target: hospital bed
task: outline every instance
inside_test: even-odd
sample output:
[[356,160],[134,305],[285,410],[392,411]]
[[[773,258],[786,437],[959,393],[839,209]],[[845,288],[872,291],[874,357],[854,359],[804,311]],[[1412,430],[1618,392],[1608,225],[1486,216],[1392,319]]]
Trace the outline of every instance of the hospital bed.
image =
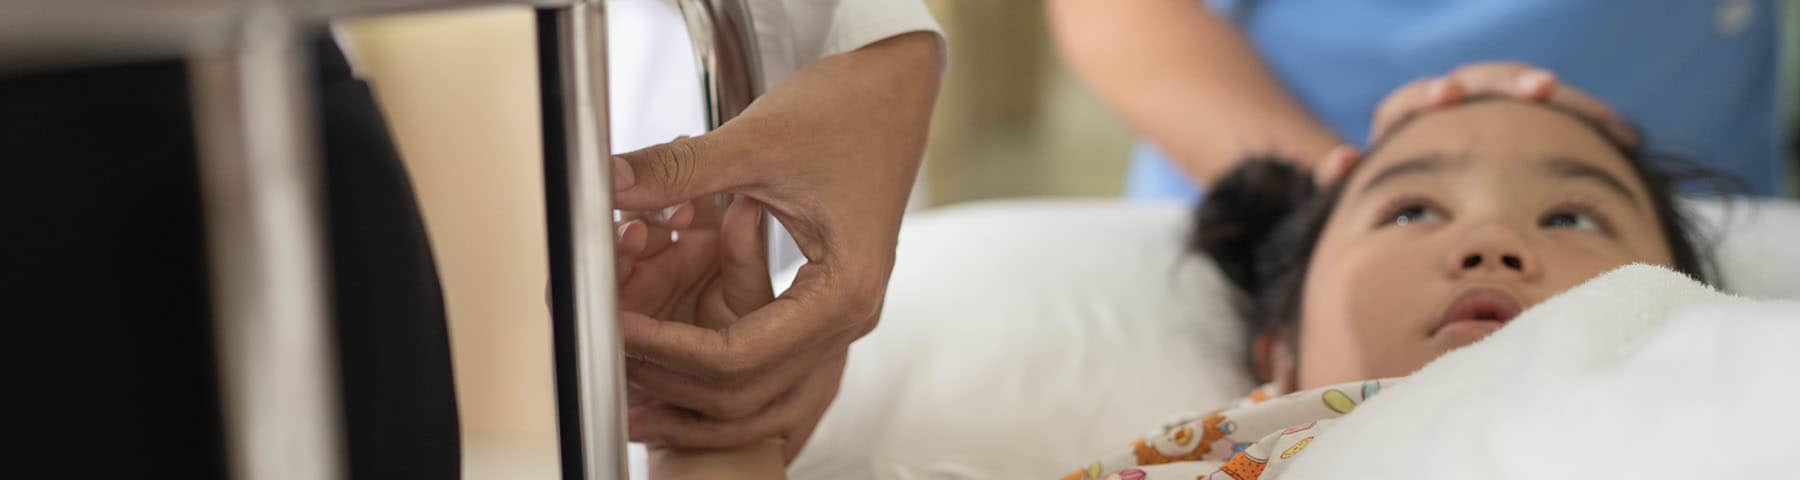
[[[209,236],[232,249],[214,252],[215,292],[225,406],[238,413],[226,420],[233,478],[334,478],[342,475],[338,413],[327,361],[322,301],[316,185],[304,141],[307,107],[297,97],[293,52],[299,29],[348,15],[506,3],[537,6],[542,77],[546,181],[552,239],[555,339],[564,478],[620,478],[626,465],[619,399],[618,343],[611,329],[610,237],[586,232],[608,232],[607,169],[593,167],[608,154],[602,7],[586,0],[118,0],[29,0],[8,10],[40,13],[0,16],[0,70],[174,55],[194,57],[204,143]],[[1057,201],[1036,200],[963,206],[914,214],[907,221],[881,327],[853,347],[841,394],[791,471],[796,478],[1050,478],[1168,416],[1220,404],[1250,387],[1237,325],[1231,318],[1226,284],[1205,262],[1182,251],[1190,206],[1125,203],[1111,200]],[[1800,207],[1784,201],[1762,201],[1737,209],[1701,204],[1720,231],[1726,286],[1747,295],[1800,299]],[[709,125],[731,118],[758,91],[743,59],[754,46],[741,41],[742,10],[720,0],[682,3],[700,52]]]

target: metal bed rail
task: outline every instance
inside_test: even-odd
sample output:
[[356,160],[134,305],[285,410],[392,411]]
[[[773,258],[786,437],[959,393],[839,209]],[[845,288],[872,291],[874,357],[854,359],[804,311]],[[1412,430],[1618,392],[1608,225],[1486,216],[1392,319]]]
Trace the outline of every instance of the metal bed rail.
[[[225,440],[227,472],[235,479],[332,479],[346,477],[343,417],[330,323],[330,276],[325,255],[315,112],[308,102],[303,34],[340,17],[493,5],[521,5],[537,8],[540,79],[559,435],[564,479],[626,479],[623,354],[615,317],[607,108],[605,6],[603,0],[14,0],[0,10],[0,73],[150,59],[188,58],[202,181]],[[740,112],[760,90],[748,9],[742,0],[679,0],[699,60],[711,128]]]

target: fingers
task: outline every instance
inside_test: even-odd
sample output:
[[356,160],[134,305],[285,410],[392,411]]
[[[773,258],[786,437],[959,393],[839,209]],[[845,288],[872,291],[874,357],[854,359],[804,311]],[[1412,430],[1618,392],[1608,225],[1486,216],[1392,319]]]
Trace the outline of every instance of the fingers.
[[879,307],[862,308],[849,302],[856,299],[815,291],[820,280],[806,278],[805,272],[783,296],[752,312],[722,331],[643,317],[626,316],[621,319],[621,332],[627,353],[710,383],[726,383],[763,373],[798,352],[820,345],[844,332],[856,332],[857,337],[875,322]]
[[627,407],[634,407],[648,405],[655,403],[660,403],[653,397],[646,393],[635,388],[627,387]]
[[843,370],[843,351],[838,349],[834,356],[807,374],[803,381],[755,414],[735,419],[710,418],[696,412],[668,405],[646,404],[629,409],[629,436],[632,441],[683,448],[732,448],[777,436],[787,440],[784,450],[784,458],[789,461],[799,452],[837,393]]
[[1527,64],[1514,62],[1483,62],[1460,67],[1452,71],[1449,77],[1463,84],[1469,92],[1507,95],[1526,100],[1546,102],[1570,109],[1597,120],[1618,140],[1627,144],[1637,143],[1636,131],[1622,120],[1616,111],[1604,102],[1589,94],[1571,86],[1563,84],[1553,73]]
[[1326,156],[1313,170],[1316,186],[1325,187],[1334,184],[1344,179],[1360,160],[1360,154],[1353,146],[1345,144],[1334,147]]
[[[764,216],[760,202],[741,194],[725,211],[720,233],[720,293],[729,318],[733,321],[771,302],[773,293],[767,257],[766,236],[760,226]],[[728,325],[711,325],[715,328],[724,328]]]
[[680,204],[655,213],[619,212],[620,217],[631,218],[618,225],[616,263],[622,308],[648,314],[668,313],[661,309],[685,292],[699,292],[691,287],[714,269],[713,263],[718,257],[716,237],[721,211],[710,197]]
[[[619,231],[620,255],[630,255],[640,257],[649,257],[657,255],[674,242],[677,236],[674,232],[694,226],[698,208],[697,202],[685,202],[654,212],[648,213],[619,211],[618,215],[624,218]],[[643,243],[630,245],[634,250],[626,250],[626,226],[640,232],[643,237]],[[635,231],[628,233],[641,234]]]
[[[619,309],[654,316],[668,320],[677,320],[672,316],[691,312],[693,308],[673,309],[685,299],[698,297],[701,293],[696,286],[716,271],[717,254],[714,239],[717,233],[700,231],[684,236],[681,241],[673,243],[654,256],[620,258],[631,262],[629,273],[619,285]],[[679,319],[692,322],[690,315]]]
[[695,219],[696,215],[696,209],[702,205],[698,201],[690,201],[673,206],[666,209],[662,212],[662,221],[659,222],[661,226],[672,229],[684,229],[690,227]]
[[630,278],[638,258],[642,255],[647,243],[648,227],[638,220],[632,220],[616,226],[617,241],[616,246],[616,281],[623,282]]
[[752,164],[750,155],[740,151],[738,142],[711,133],[694,137],[679,138],[673,141],[618,155],[611,159],[615,203],[619,209],[644,211],[663,208],[710,194],[730,190],[758,182],[760,171]]
[[664,321],[631,312],[623,312],[620,317],[620,329],[628,355],[664,366],[676,371],[710,380],[736,376],[738,369],[722,366],[738,362],[729,354],[724,331],[676,322]]
[[1462,84],[1452,83],[1443,79],[1418,79],[1397,88],[1375,106],[1375,118],[1367,131],[1370,142],[1382,136],[1394,124],[1414,111],[1425,110],[1443,102],[1461,101],[1463,95]]
[[834,357],[828,360],[826,365],[812,375],[795,395],[794,401],[797,405],[799,418],[788,429],[786,443],[783,448],[785,462],[791,464],[808,442],[831,403],[833,403],[841,385],[847,359],[847,346],[838,351]]
[[1552,72],[1519,62],[1479,62],[1458,67],[1445,76],[1417,80],[1396,90],[1379,104],[1370,131],[1369,141],[1381,138],[1400,120],[1416,112],[1459,103],[1470,97],[1480,95],[1503,95],[1527,101],[1547,102],[1577,111],[1586,116],[1600,120],[1605,128],[1617,139],[1628,144],[1636,144],[1636,131],[1623,122],[1610,106],[1586,93],[1562,83]]
[[1420,79],[1403,86],[1393,92],[1379,104],[1370,131],[1369,141],[1381,138],[1396,122],[1416,112],[1456,104],[1471,96],[1490,94],[1505,95],[1525,100],[1542,101],[1549,99],[1558,86],[1558,81],[1550,72],[1517,62],[1481,62],[1458,67],[1445,76]]
[[645,235],[645,242],[638,255],[643,258],[654,257],[662,253],[675,243],[678,235],[675,230],[668,227],[643,220],[635,221],[644,227]]
[[1539,101],[1548,100],[1560,83],[1553,73],[1524,63],[1512,62],[1479,62],[1458,67],[1450,72],[1444,79],[1461,84],[1465,91],[1471,94],[1490,94],[1505,95],[1525,100]]
[[823,363],[831,349],[809,349],[785,361],[765,374],[725,383],[709,383],[644,360],[633,358],[627,360],[626,376],[632,389],[671,405],[691,410],[708,417],[723,420],[741,419],[764,409],[784,393],[792,389]]
[[1466,93],[1461,84],[1442,78],[1425,78],[1412,81],[1393,91],[1377,105],[1368,140],[1372,142],[1381,137],[1383,133],[1395,123],[1416,111],[1432,108],[1461,101]]
[[736,420],[713,420],[691,411],[663,404],[652,404],[632,407],[628,411],[628,437],[630,441],[662,447],[709,449],[732,448],[780,435],[786,418],[777,417],[774,412]]
[[696,261],[683,261],[675,255],[662,255],[673,243],[671,230],[653,225],[645,219],[634,219],[618,225],[615,261],[616,281],[620,289],[620,308],[647,313],[656,313],[653,309],[662,304],[688,279],[697,278],[703,272],[693,271]]

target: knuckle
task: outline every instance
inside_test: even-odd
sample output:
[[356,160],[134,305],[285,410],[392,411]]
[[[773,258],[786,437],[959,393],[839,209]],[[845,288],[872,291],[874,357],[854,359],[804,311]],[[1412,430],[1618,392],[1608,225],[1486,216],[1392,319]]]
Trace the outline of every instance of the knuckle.
[[740,382],[754,372],[752,360],[748,355],[738,350],[728,350],[718,357],[703,373],[707,382],[714,384],[732,384]]
[[863,325],[872,324],[879,315],[882,309],[883,303],[873,299],[863,298],[852,301],[850,313],[851,321],[856,324]]
[[1461,75],[1476,74],[1494,72],[1503,72],[1522,71],[1531,68],[1528,64],[1516,61],[1480,61],[1460,66],[1451,71],[1453,75]]
[[734,415],[738,412],[740,402],[732,395],[728,392],[722,391],[714,391],[708,397],[703,406],[703,411],[709,416],[722,419],[731,419],[738,418]]
[[671,187],[684,190],[692,184],[697,169],[696,165],[700,160],[699,156],[700,152],[696,147],[697,140],[689,138],[674,143],[672,150],[677,161],[672,164]]
[[713,415],[718,418],[730,420],[748,417],[757,412],[759,406],[754,398],[749,398],[741,391],[729,391],[720,396],[713,406],[714,410]]
[[854,338],[860,338],[873,332],[878,327],[880,320],[880,315],[878,314],[863,321],[860,329],[856,331],[856,334]]
[[692,183],[699,151],[695,145],[696,140],[689,138],[681,138],[650,151],[649,173],[663,188],[680,191]]
[[678,169],[677,165],[680,161],[678,150],[672,143],[668,148],[660,148],[652,151],[651,173],[653,178],[662,183],[664,187],[673,185],[674,175]]

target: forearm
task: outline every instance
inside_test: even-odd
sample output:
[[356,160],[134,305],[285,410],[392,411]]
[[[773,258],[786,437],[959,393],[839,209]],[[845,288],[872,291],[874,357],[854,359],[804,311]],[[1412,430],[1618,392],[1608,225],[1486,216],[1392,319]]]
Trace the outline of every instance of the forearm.
[[1123,3],[1092,0],[1055,0],[1049,3],[1051,29],[1068,64],[1139,133],[1160,145],[1190,177],[1206,184],[1228,172],[1244,154],[1275,152],[1309,164],[1341,141],[1282,88],[1250,43],[1228,21],[1207,10],[1198,0],[1137,0]]
[[720,479],[725,478],[749,480],[786,478],[782,450],[782,440],[773,439],[738,448],[721,450],[696,450],[652,449],[649,456],[649,478],[656,480],[706,479]]

